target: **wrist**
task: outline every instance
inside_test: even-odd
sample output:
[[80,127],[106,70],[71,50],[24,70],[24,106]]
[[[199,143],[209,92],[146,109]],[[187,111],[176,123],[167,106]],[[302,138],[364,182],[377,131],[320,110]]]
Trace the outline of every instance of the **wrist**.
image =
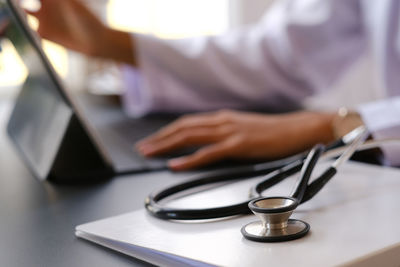
[[319,134],[319,142],[327,144],[335,140],[334,132],[332,127],[334,119],[335,119],[336,113],[332,113],[325,112],[327,113],[317,113],[316,126],[316,130]]
[[95,56],[110,59],[118,62],[130,64],[135,66],[136,62],[134,50],[134,44],[130,34],[129,33],[109,28],[104,26],[99,43],[93,48]]
[[[282,156],[293,154],[309,149],[318,143],[327,144],[331,143],[334,140],[332,128],[332,122],[335,116],[335,113],[308,111],[301,111],[286,115],[288,119],[286,123],[287,127],[285,130],[282,126],[279,131],[281,132],[282,144],[285,143],[285,148],[279,148],[285,152]],[[279,122],[278,126],[283,122]]]

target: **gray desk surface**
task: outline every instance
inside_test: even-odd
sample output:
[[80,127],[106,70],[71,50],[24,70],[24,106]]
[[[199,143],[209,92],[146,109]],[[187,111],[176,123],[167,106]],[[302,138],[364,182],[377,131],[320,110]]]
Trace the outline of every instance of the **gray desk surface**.
[[94,244],[79,239],[74,236],[74,229],[76,225],[87,222],[135,210],[143,207],[143,201],[147,194],[155,188],[163,186],[173,180],[182,179],[182,175],[172,175],[168,171],[115,178],[105,183],[83,187],[71,186],[63,186],[39,182],[31,175],[14,150],[5,133],[5,125],[9,112],[9,103],[0,103],[0,214],[1,218],[0,227],[0,266],[147,266],[148,264]]

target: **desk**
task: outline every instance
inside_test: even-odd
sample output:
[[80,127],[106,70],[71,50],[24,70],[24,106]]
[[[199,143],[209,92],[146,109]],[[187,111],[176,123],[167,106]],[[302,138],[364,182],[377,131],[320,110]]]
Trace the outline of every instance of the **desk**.
[[10,102],[2,100],[0,104],[0,212],[1,216],[0,231],[0,266],[122,266],[150,266],[149,264],[79,239],[75,237],[75,226],[82,223],[135,210],[143,207],[143,201],[146,195],[156,186],[164,186],[174,180],[182,178],[178,175],[171,175],[168,171],[116,178],[101,184],[81,187],[75,186],[63,186],[39,182],[30,173],[14,150],[11,143],[8,139],[5,129],[11,106]]
[[[146,263],[83,240],[74,237],[75,226],[87,222],[129,212],[143,207],[143,201],[147,194],[156,187],[162,187],[168,184],[181,180],[185,174],[172,174],[167,171],[115,178],[104,183],[88,186],[63,186],[39,182],[31,175],[14,151],[8,139],[4,130],[10,107],[9,103],[0,103],[0,145],[2,150],[0,154],[0,212],[1,216],[0,237],[0,266],[151,266]],[[331,246],[340,245],[332,242]],[[347,214],[344,218],[352,218]],[[394,259],[398,259],[397,252]],[[398,204],[394,203],[396,208]]]

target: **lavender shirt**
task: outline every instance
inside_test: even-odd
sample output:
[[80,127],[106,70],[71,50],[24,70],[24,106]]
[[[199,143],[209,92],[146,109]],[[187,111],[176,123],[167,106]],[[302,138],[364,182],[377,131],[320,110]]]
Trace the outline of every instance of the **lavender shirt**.
[[[258,24],[228,32],[217,36],[193,38],[177,40],[162,40],[151,36],[133,34],[136,41],[140,76],[134,68],[124,67],[126,91],[124,98],[124,107],[129,115],[138,116],[151,112],[180,112],[213,110],[223,108],[248,109],[265,109],[281,111],[300,106],[303,100],[307,97],[330,89],[332,85],[366,49],[370,49],[373,54],[376,69],[384,99],[374,102],[362,104],[358,109],[375,139],[394,137],[400,137],[400,96],[400,72],[400,1],[396,0],[278,0]],[[382,147],[389,164],[400,165],[400,146],[391,145]]]

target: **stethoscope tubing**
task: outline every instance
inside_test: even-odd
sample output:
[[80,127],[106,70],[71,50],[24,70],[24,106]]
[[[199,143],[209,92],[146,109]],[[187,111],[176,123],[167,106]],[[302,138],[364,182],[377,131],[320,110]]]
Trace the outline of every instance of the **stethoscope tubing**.
[[[158,202],[177,193],[190,189],[205,185],[214,183],[248,179],[254,178],[255,176],[268,174],[266,178],[273,185],[278,183],[288,176],[297,172],[301,169],[303,160],[298,158],[295,162],[287,163],[296,157],[291,157],[290,159],[281,160],[249,166],[240,167],[211,173],[205,176],[196,177],[186,182],[177,184],[167,188],[151,193],[145,200],[145,207],[151,214],[158,218],[165,219],[188,220],[195,220],[219,218],[244,214],[250,214],[251,212],[248,208],[248,200],[232,205],[203,209],[177,209],[163,206]],[[297,158],[304,157],[302,154],[297,156]]]
[[[228,171],[221,171],[216,174],[212,174],[208,176],[204,176],[200,178],[196,178],[186,182],[177,184],[159,191],[151,193],[145,200],[145,207],[154,216],[161,219],[190,220],[194,220],[213,219],[244,214],[250,214],[251,212],[248,207],[248,200],[243,202],[231,205],[218,207],[197,209],[179,209],[166,207],[158,203],[159,201],[182,191],[213,183],[254,178],[255,176],[262,175],[266,173],[265,180],[257,185],[258,196],[260,196],[263,191],[275,185],[294,174],[300,171],[304,163],[304,155],[301,154],[296,157],[301,158],[287,164],[287,160],[276,161],[268,163],[264,163],[261,169],[259,164],[256,169],[252,166],[236,168],[236,172]],[[306,174],[309,179],[311,172],[315,165],[319,155],[313,158],[308,168],[306,168]],[[298,197],[299,193],[303,196],[304,192],[294,192],[293,196]],[[324,149],[321,147],[319,153]],[[309,181],[306,178],[306,183]]]
[[[300,171],[304,163],[305,155],[306,154],[302,153],[286,159],[271,162],[263,163],[214,172],[204,176],[195,177],[189,181],[177,184],[167,188],[152,193],[145,199],[145,208],[154,216],[161,219],[178,220],[194,220],[213,219],[252,213],[248,207],[248,201],[256,197],[260,197],[264,191],[296,173]],[[158,203],[164,199],[182,191],[213,183],[249,179],[260,175],[265,175],[265,180],[259,183],[250,190],[249,199],[243,202],[231,205],[210,208],[194,209],[180,209],[167,207]],[[335,175],[337,171],[335,167],[330,167],[308,185],[300,202],[303,203],[309,200],[322,189],[325,184]],[[347,147],[336,147],[343,141],[339,141],[333,148],[322,153],[321,160],[326,160],[337,157],[347,149]],[[378,141],[368,141],[358,147],[357,151],[374,148],[385,143],[399,142],[398,138]]]

